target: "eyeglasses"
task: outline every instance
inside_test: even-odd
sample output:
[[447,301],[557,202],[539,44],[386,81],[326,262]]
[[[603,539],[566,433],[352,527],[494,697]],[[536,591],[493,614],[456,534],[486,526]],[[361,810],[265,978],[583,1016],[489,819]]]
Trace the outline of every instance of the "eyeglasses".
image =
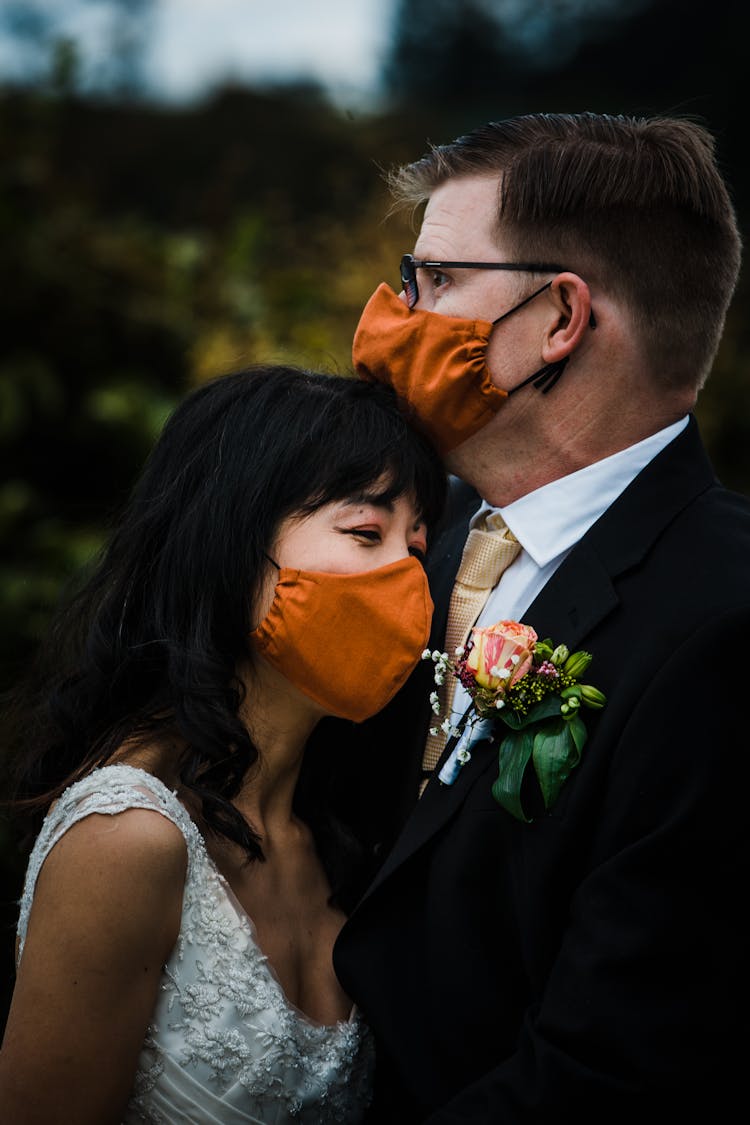
[[401,281],[408,308],[412,310],[419,298],[417,275],[417,269],[478,269],[501,270],[524,272],[563,272],[563,266],[546,263],[515,263],[417,260],[410,254],[405,254],[401,260],[400,267]]

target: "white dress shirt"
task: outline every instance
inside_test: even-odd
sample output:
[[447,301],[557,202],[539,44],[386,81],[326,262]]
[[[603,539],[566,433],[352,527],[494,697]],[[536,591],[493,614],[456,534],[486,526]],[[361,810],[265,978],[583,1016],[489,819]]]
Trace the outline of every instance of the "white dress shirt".
[[[628,448],[536,489],[506,507],[497,509],[484,501],[470,523],[472,528],[485,516],[491,529],[493,513],[497,512],[521,544],[521,552],[502,575],[479,616],[476,624],[483,627],[505,620],[522,621],[525,612],[573,548],[647,464],[683,430],[689,421],[686,417]],[[461,718],[472,700],[466,691],[458,682],[453,699],[453,722]],[[552,638],[557,643],[564,643],[566,638]]]

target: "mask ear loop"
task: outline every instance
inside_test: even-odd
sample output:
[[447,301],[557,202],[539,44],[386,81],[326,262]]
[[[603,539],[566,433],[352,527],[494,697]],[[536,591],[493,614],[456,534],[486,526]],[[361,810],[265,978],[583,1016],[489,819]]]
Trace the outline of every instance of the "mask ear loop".
[[265,552],[263,552],[264,557],[280,572],[281,568],[277,562],[269,555]]
[[548,393],[556,384],[560,378],[570,358],[566,356],[560,360],[542,367],[509,391],[508,396],[528,385],[532,384],[544,394]]
[[[544,366],[525,379],[515,387],[508,391],[508,396],[530,384],[546,395],[558,382],[570,358],[567,356],[560,360]],[[522,307],[552,285],[552,281],[550,281],[503,315],[492,322],[494,325]],[[596,329],[596,321],[593,310],[590,308],[589,328]]]
[[538,289],[498,318],[492,321],[493,327],[523,307],[551,286],[553,282],[551,280]]

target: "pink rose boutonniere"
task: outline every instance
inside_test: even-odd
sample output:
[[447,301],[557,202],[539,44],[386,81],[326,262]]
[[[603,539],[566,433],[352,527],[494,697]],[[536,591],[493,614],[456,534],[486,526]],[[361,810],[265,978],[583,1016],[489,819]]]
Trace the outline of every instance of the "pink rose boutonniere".
[[[572,770],[578,764],[588,735],[581,709],[601,710],[607,701],[601,690],[579,681],[593,657],[585,651],[570,653],[566,645],[554,645],[550,638],[540,641],[532,627],[513,621],[503,621],[486,628],[473,628],[468,645],[449,657],[447,653],[424,651],[423,658],[435,662],[435,683],[441,685],[448,673],[457,677],[473,701],[461,725],[454,726],[448,717],[441,728],[459,741],[438,775],[444,784],[452,784],[460,768],[471,758],[471,735],[493,739],[494,726],[498,721],[507,728],[500,742],[498,753],[498,774],[491,791],[498,803],[516,818],[529,822],[521,801],[521,784],[529,766],[536,775],[546,810],[552,806]],[[433,710],[439,715],[440,705],[436,691],[430,696]]]

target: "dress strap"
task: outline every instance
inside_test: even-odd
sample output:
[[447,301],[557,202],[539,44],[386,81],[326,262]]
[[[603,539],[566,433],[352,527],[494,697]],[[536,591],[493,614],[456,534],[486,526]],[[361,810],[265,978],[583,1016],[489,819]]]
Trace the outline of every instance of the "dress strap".
[[153,775],[137,767],[121,764],[115,764],[97,768],[67,788],[48,813],[33,847],[27,869],[22,896],[19,905],[18,938],[18,962],[23,951],[35,886],[44,862],[55,845],[73,825],[92,814],[114,815],[135,808],[148,809],[158,812],[177,826],[185,839],[188,853],[188,872],[202,851],[202,841],[196,826],[174,792]]

